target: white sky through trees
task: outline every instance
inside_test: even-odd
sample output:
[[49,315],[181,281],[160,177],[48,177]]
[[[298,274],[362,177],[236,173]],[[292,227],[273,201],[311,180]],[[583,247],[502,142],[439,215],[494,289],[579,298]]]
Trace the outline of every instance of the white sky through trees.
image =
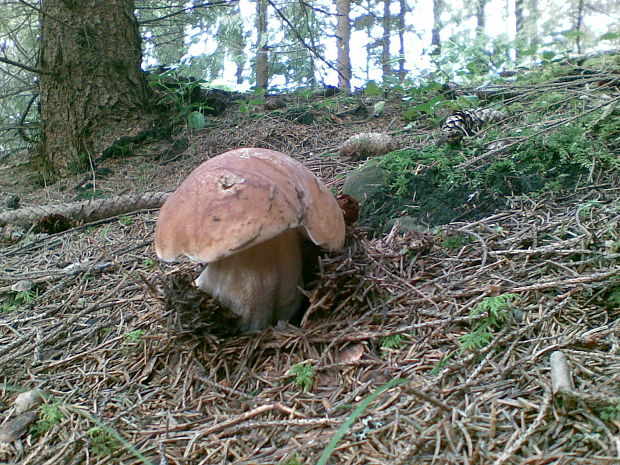
[[[433,65],[428,53],[431,41],[432,15],[433,2],[429,0],[410,1],[410,10],[405,18],[409,30],[405,33],[405,68],[414,76],[433,70]],[[460,47],[467,47],[468,43],[472,44],[475,36],[476,18],[472,13],[465,14],[464,0],[444,0],[445,5],[442,15],[443,28],[441,34],[442,43],[454,36],[460,36]],[[351,57],[353,72],[352,86],[357,87],[364,85],[369,78],[378,81],[382,78],[380,64],[374,64],[366,76],[366,44],[382,36],[380,20],[371,28],[371,38],[362,30],[352,30],[351,47]],[[514,39],[515,31],[514,0],[489,0],[485,9],[485,32],[491,39],[504,38],[509,41]],[[553,24],[552,30],[555,35],[572,29],[571,18],[567,11],[571,2],[559,0],[539,0],[539,30],[545,28],[547,24]],[[218,43],[212,32],[195,28],[187,30],[187,41],[192,40],[183,60],[216,52],[218,48]],[[245,50],[246,58],[254,57],[253,47],[256,39],[255,22],[256,4],[249,0],[240,0],[239,4],[246,31],[251,31]],[[588,12],[585,21],[586,30],[596,36],[609,32],[617,18],[605,13]],[[335,28],[335,15],[325,19],[330,25],[323,36],[319,34],[315,39],[325,47],[324,57],[332,63],[336,63]],[[282,42],[286,25],[270,10],[269,21],[269,43],[277,45]],[[227,58],[220,76],[214,83],[235,87],[235,66]],[[337,85],[336,73],[317,60],[317,78],[326,84]],[[245,83],[241,88],[248,89],[253,81],[250,58],[244,70]],[[398,31],[394,28],[391,38],[391,53],[395,60],[398,56]],[[334,11],[333,2],[328,0],[314,0],[309,3],[328,11]],[[284,86],[284,77],[275,75],[270,78],[270,86]],[[358,5],[352,4],[352,19],[363,14],[364,10]],[[399,11],[399,3],[393,0],[391,12],[395,17]],[[612,48],[612,42],[603,42],[596,49]],[[159,64],[146,55],[145,66]],[[542,36],[543,43],[553,41],[553,36]],[[554,52],[561,52],[556,46]],[[397,62],[392,67],[397,69]],[[378,8],[380,0],[376,0]],[[461,20],[454,19],[463,16]]]

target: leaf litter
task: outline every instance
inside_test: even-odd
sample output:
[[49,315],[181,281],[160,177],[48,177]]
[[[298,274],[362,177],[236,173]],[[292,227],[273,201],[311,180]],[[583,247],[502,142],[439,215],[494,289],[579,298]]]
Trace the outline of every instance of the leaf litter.
[[[157,260],[150,244],[156,217],[151,211],[130,214],[132,221],[104,220],[24,243],[2,245],[0,287],[4,296],[11,296],[11,285],[22,280],[32,281],[34,299],[13,300],[0,315],[0,421],[4,427],[19,419],[13,406],[18,394],[35,388],[46,394],[44,405],[58,405],[62,414],[44,427],[38,410],[27,411],[34,426],[12,429],[10,440],[0,445],[0,462],[26,465],[66,463],[241,464],[316,463],[344,423],[326,463],[361,464],[611,464],[619,462],[620,399],[620,209],[618,180],[601,177],[586,187],[559,194],[511,197],[509,208],[474,222],[451,223],[425,233],[399,231],[398,222],[388,235],[373,237],[361,228],[352,230],[343,251],[321,257],[316,279],[307,286],[308,305],[300,322],[280,324],[257,335],[238,334],[232,328],[235,319],[190,286],[200,268],[192,263],[164,264]],[[236,141],[292,152],[334,188],[341,186],[342,174],[356,165],[298,147],[319,147],[326,135],[310,127],[275,120],[267,127],[260,128],[254,120],[233,135],[214,137],[212,151]],[[461,341],[489,318],[489,299],[516,294],[480,345],[464,346]],[[559,351],[566,357],[573,388],[561,395],[554,394],[550,356]],[[289,371],[295,364],[311,364],[315,378],[311,389],[299,389]],[[187,171],[197,161],[190,157],[159,167],[160,178],[174,184],[173,172]],[[394,116],[387,105],[375,130],[385,130]],[[346,141],[350,133],[328,135]],[[210,146],[201,138],[193,147]],[[446,240],[459,235],[469,240]]]

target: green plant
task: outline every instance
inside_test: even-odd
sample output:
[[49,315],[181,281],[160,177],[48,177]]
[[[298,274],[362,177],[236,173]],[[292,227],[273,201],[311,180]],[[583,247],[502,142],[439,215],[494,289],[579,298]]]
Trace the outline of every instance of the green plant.
[[487,314],[485,318],[476,322],[471,332],[463,335],[459,337],[459,344],[461,352],[480,349],[489,344],[492,340],[496,331],[508,320],[510,313],[510,309],[514,301],[518,298],[518,294],[504,294],[498,296],[486,297],[470,311],[470,317],[476,317],[484,313]]
[[149,269],[153,269],[155,267],[156,263],[154,259],[149,257],[146,257],[142,262],[142,266],[143,266]]
[[0,306],[0,313],[8,313],[13,312],[18,310],[18,306],[14,304],[14,301],[4,301]]
[[110,327],[104,327],[100,329],[101,334],[105,336],[111,334],[113,331],[114,333],[114,328]]
[[105,193],[99,190],[94,190],[90,189],[78,193],[76,196],[76,200],[80,201],[83,200],[88,200],[101,199],[106,197]]
[[297,454],[292,455],[294,456],[289,457],[286,461],[280,462],[280,465],[303,465],[302,461],[298,458]]
[[619,286],[612,288],[606,298],[606,301],[609,306],[613,308],[620,308],[620,286]]
[[615,405],[611,405],[603,407],[598,410],[598,414],[601,419],[606,422],[612,422],[620,419],[620,399],[617,399]]
[[405,342],[403,335],[399,334],[393,334],[383,338],[381,344],[381,348],[386,349],[396,349],[402,346]]
[[245,99],[240,99],[233,101],[238,104],[240,113],[251,113],[252,109],[258,107],[262,109],[266,102],[265,97],[266,90],[256,87],[252,89],[253,94],[253,98]]
[[470,236],[457,234],[444,237],[441,243],[441,246],[447,249],[460,249],[464,246],[471,243],[473,240]]
[[400,384],[408,382],[406,379],[399,378],[392,380],[378,388],[366,398],[362,400],[359,404],[340,427],[330,442],[321,455],[316,465],[325,465],[330,456],[340,441],[362,412],[382,393]]
[[20,308],[35,301],[37,296],[36,292],[33,290],[14,292],[6,296],[4,301],[0,305],[0,313],[6,313],[18,311],[20,310]]
[[37,435],[41,435],[50,430],[61,422],[65,417],[61,404],[57,402],[51,402],[40,406],[37,410],[38,418],[31,428],[32,432]]
[[119,450],[121,444],[119,442],[109,430],[105,428],[97,426],[87,431],[87,435],[89,436],[89,448],[97,457],[102,457],[114,454],[115,452]]
[[402,114],[406,120],[413,120],[423,115],[431,116],[431,121],[436,123],[440,120],[435,118],[436,112],[443,106],[447,105],[447,102],[444,96],[440,94],[433,97],[426,101],[410,107]]
[[176,70],[168,70],[160,73],[156,72],[149,73],[148,78],[148,82],[150,86],[160,91],[161,95],[158,104],[174,107],[179,116],[186,119],[190,129],[201,129],[205,127],[205,119],[203,111],[213,109],[200,100],[201,87],[204,82],[203,80],[181,76]]
[[[145,465],[154,465],[154,463],[150,460],[114,429],[106,425],[97,416],[93,415],[86,409],[68,404],[61,403],[55,399],[53,395],[46,394],[42,396],[49,402],[39,407],[37,411],[38,415],[38,420],[31,427],[31,432],[38,434],[48,431],[60,423],[67,413],[71,413],[80,416],[97,425],[97,427],[93,428],[86,433],[97,442],[101,440],[105,443],[111,443],[105,438],[111,438],[116,441],[118,445],[123,447],[130,452]],[[12,392],[25,392],[23,388],[18,387],[7,384],[0,384],[0,390]]]
[[144,334],[144,330],[136,330],[128,332],[124,335],[125,341],[126,343],[131,344],[136,344],[142,342],[142,341]]
[[587,201],[579,205],[577,208],[578,213],[580,218],[585,218],[589,216],[595,206],[601,206],[602,202],[594,200],[590,200],[592,201]]
[[292,366],[289,372],[291,376],[295,376],[295,385],[300,389],[307,391],[311,389],[314,382],[314,367],[311,362],[300,362]]
[[440,373],[443,368],[445,368],[453,357],[454,353],[453,352],[449,352],[438,362],[435,365],[430,372],[431,375],[435,375]]
[[120,223],[124,226],[128,226],[132,224],[133,222],[133,218],[129,216],[122,216],[119,220]]
[[[431,225],[444,224],[457,219],[466,220],[480,217],[506,207],[506,197],[525,194],[535,197],[551,191],[556,192],[579,185],[599,171],[620,170],[620,160],[611,149],[617,143],[602,139],[601,126],[619,118],[606,118],[600,121],[599,113],[559,126],[550,132],[538,133],[534,125],[528,125],[518,132],[523,142],[510,148],[509,152],[498,157],[484,158],[487,147],[505,136],[499,128],[492,128],[457,148],[444,145],[426,144],[421,148],[397,150],[367,162],[348,177],[361,180],[355,188],[367,196],[361,206],[360,225],[381,229],[391,220],[398,217],[409,216],[415,223]],[[577,102],[565,96],[548,93],[543,104],[533,101],[531,105],[540,105],[532,114],[539,122],[540,114],[559,107],[568,113],[575,112]],[[433,102],[430,97],[421,111],[430,113]],[[467,161],[482,156],[483,162],[472,165]],[[451,240],[445,242],[444,247],[456,247],[460,244],[450,244]],[[616,140],[620,131],[616,130],[610,138]]]
[[465,32],[456,32],[446,40],[442,42],[441,55],[429,55],[438,71],[429,77],[437,79],[467,81],[471,84],[495,77],[500,69],[508,65],[509,50],[515,48],[516,44],[505,36],[500,36],[492,38],[484,34],[479,35],[473,39]]
[[31,290],[27,290],[25,291],[15,292],[14,298],[15,302],[25,304],[34,302],[36,299],[36,295],[35,291]]

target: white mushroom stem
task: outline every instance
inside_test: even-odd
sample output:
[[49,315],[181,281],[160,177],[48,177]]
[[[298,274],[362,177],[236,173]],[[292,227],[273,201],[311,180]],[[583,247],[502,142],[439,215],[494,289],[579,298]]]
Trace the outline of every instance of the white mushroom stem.
[[226,307],[241,317],[241,328],[250,331],[260,330],[280,320],[288,320],[296,313],[302,301],[300,289],[303,285],[301,244],[298,229],[289,229],[273,238],[235,254],[209,264],[196,281],[197,287],[210,294]]

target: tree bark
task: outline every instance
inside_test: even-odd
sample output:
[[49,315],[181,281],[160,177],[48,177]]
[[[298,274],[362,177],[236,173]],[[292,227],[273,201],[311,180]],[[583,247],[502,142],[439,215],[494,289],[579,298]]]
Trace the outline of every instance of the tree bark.
[[257,40],[255,65],[256,87],[263,89],[267,89],[269,76],[268,61],[267,28],[267,0],[257,0]]
[[383,14],[382,21],[383,35],[381,40],[382,46],[381,61],[383,77],[384,79],[392,74],[390,48],[391,42],[390,38],[391,30],[390,23],[391,19],[390,14],[390,8],[391,0],[383,0]]
[[337,67],[339,74],[339,81],[338,86],[340,90],[349,93],[351,89],[351,77],[352,75],[350,57],[350,37],[351,33],[350,12],[350,0],[336,0],[336,6],[338,18],[337,21],[337,31],[336,29],[338,55],[337,60]]
[[135,136],[151,124],[147,114],[150,92],[141,68],[141,43],[132,0],[87,1],[69,0],[47,0],[41,3],[41,38],[40,67],[52,72],[52,75],[40,74],[39,84],[42,126],[42,152],[44,159],[55,173],[61,175],[84,169],[118,138]]
[[400,6],[398,18],[399,46],[399,57],[398,61],[399,65],[398,75],[400,80],[402,81],[406,78],[405,61],[405,35],[406,27],[405,16],[407,11],[406,0],[399,0],[399,6]]
[[530,49],[537,50],[540,43],[540,36],[538,28],[538,24],[540,15],[538,0],[529,0],[528,5],[528,35],[529,39],[528,44]]
[[477,22],[476,33],[476,37],[480,37],[484,34],[486,22],[485,11],[487,0],[477,0],[476,9],[476,18]]
[[139,210],[160,208],[166,199],[170,196],[170,192],[147,192],[138,194],[128,194],[105,199],[98,199],[48,205],[25,207],[0,213],[0,226],[11,224],[27,227],[47,217],[64,216],[71,223],[76,222],[87,223]]
[[[575,21],[575,29],[577,32],[581,32],[583,27],[584,15],[585,8],[584,5],[584,0],[579,0],[577,6]],[[577,34],[576,39],[576,43],[577,51],[580,55],[582,53],[581,36]]]
[[431,55],[441,55],[441,43],[440,34],[442,27],[441,22],[442,0],[433,0],[433,22],[431,42]]
[[520,50],[524,45],[524,0],[515,0],[515,10],[516,28],[515,32],[516,44],[515,56],[518,59],[520,55]]

